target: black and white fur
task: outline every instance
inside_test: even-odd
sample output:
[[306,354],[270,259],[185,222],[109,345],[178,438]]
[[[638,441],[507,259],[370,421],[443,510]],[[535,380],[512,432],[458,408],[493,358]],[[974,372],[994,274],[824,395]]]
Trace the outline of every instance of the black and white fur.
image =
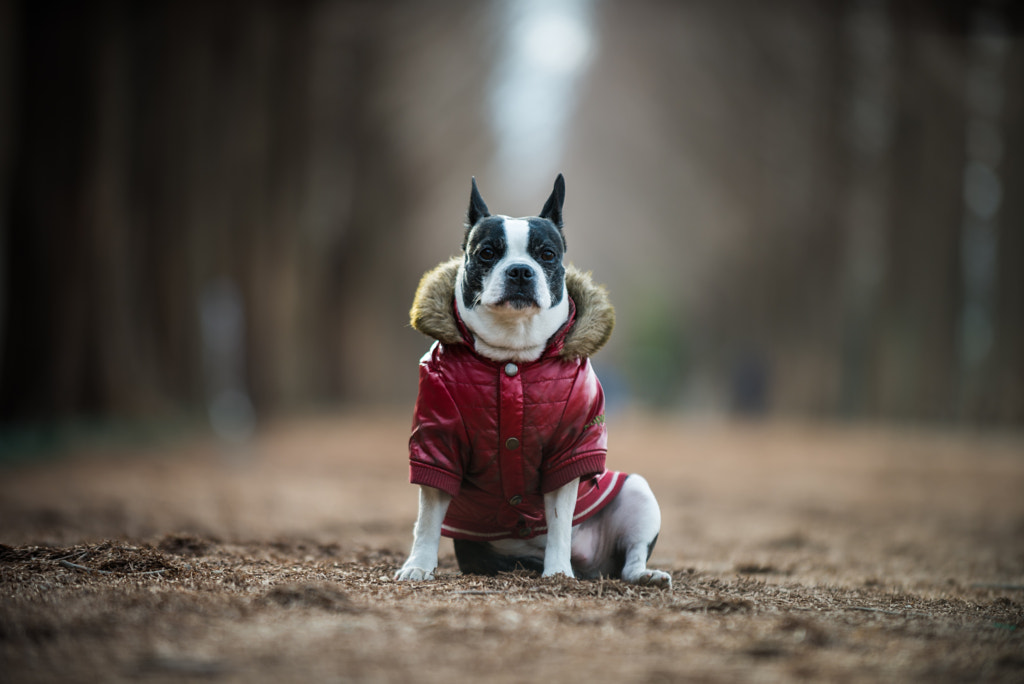
[[[455,294],[458,313],[473,336],[477,353],[498,362],[530,362],[540,357],[552,335],[564,325],[570,313],[563,261],[566,246],[563,229],[564,178],[560,174],[539,216],[522,218],[491,215],[473,179],[463,251],[465,256],[458,270]],[[544,577],[561,574],[567,577],[618,576],[628,582],[671,587],[671,576],[645,566],[660,532],[660,508],[646,480],[635,474],[629,476],[614,501],[593,517],[572,527],[579,479],[543,496],[549,533],[527,540],[509,539],[490,542],[455,540],[456,556],[462,571],[488,575],[520,566],[541,570]],[[398,580],[432,580],[436,564],[442,524],[451,496],[433,487],[421,486],[413,545],[408,560],[396,574]]]
[[473,180],[466,235],[463,246],[465,258],[459,270],[456,288],[456,301],[460,318],[473,333],[477,352],[486,357],[500,361],[532,361],[540,356],[550,338],[568,320],[569,302],[565,286],[562,259],[566,246],[562,231],[561,206],[564,195],[564,182],[560,174],[551,196],[538,217],[518,218],[491,216]]

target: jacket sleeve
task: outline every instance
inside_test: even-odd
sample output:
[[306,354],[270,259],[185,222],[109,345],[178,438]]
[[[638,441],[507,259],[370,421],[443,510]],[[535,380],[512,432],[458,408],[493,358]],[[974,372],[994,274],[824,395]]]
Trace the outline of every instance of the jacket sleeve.
[[571,390],[562,418],[556,431],[551,453],[545,460],[545,466],[541,474],[541,489],[543,493],[550,492],[575,479],[604,473],[607,448],[607,435],[603,389],[588,360],[584,360]]
[[412,433],[409,441],[410,483],[435,487],[455,497],[462,483],[465,446],[468,442],[464,422],[456,404],[442,378],[432,366],[430,361],[425,359],[420,366],[419,392],[415,406]]

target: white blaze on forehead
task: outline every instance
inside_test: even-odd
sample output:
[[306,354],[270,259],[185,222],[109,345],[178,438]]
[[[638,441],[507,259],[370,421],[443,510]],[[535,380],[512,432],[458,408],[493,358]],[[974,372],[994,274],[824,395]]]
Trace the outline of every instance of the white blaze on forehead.
[[528,250],[529,232],[529,224],[527,220],[504,217],[504,225],[508,247],[506,254],[506,258],[518,259],[529,258]]

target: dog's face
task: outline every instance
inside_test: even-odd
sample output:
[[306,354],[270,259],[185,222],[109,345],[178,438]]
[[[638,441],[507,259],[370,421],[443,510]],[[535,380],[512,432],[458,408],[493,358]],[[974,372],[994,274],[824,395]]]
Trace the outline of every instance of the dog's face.
[[565,246],[560,224],[560,210],[554,218],[559,218],[558,224],[544,211],[538,217],[516,218],[489,215],[474,181],[469,214],[469,222],[463,246],[465,275],[461,294],[464,306],[469,309],[477,306],[548,309],[560,302],[564,287],[564,269],[562,262]]
[[[534,349],[556,331],[567,318],[568,308],[563,261],[566,245],[562,228],[562,206],[564,199],[564,178],[559,174],[549,198],[538,216],[519,218],[491,215],[473,180],[465,237],[463,243],[464,259],[459,271],[456,293],[459,313],[471,331],[488,345],[508,350]],[[495,358],[512,358],[506,355],[484,352],[478,343],[478,350]],[[511,356],[524,358],[520,352]]]

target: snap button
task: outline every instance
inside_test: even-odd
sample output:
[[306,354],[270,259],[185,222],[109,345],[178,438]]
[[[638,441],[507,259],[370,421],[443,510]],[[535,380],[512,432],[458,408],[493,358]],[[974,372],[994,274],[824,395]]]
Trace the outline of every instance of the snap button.
[[509,363],[505,366],[504,371],[507,376],[511,377],[515,376],[518,372],[518,366],[513,363]]
[[514,495],[509,499],[509,503],[514,506],[517,506],[522,503],[523,499],[521,495]]
[[522,527],[518,529],[518,533],[520,537],[528,537],[531,531],[528,527]]
[[508,450],[513,450],[519,447],[520,441],[515,437],[511,437],[506,440],[505,445]]

